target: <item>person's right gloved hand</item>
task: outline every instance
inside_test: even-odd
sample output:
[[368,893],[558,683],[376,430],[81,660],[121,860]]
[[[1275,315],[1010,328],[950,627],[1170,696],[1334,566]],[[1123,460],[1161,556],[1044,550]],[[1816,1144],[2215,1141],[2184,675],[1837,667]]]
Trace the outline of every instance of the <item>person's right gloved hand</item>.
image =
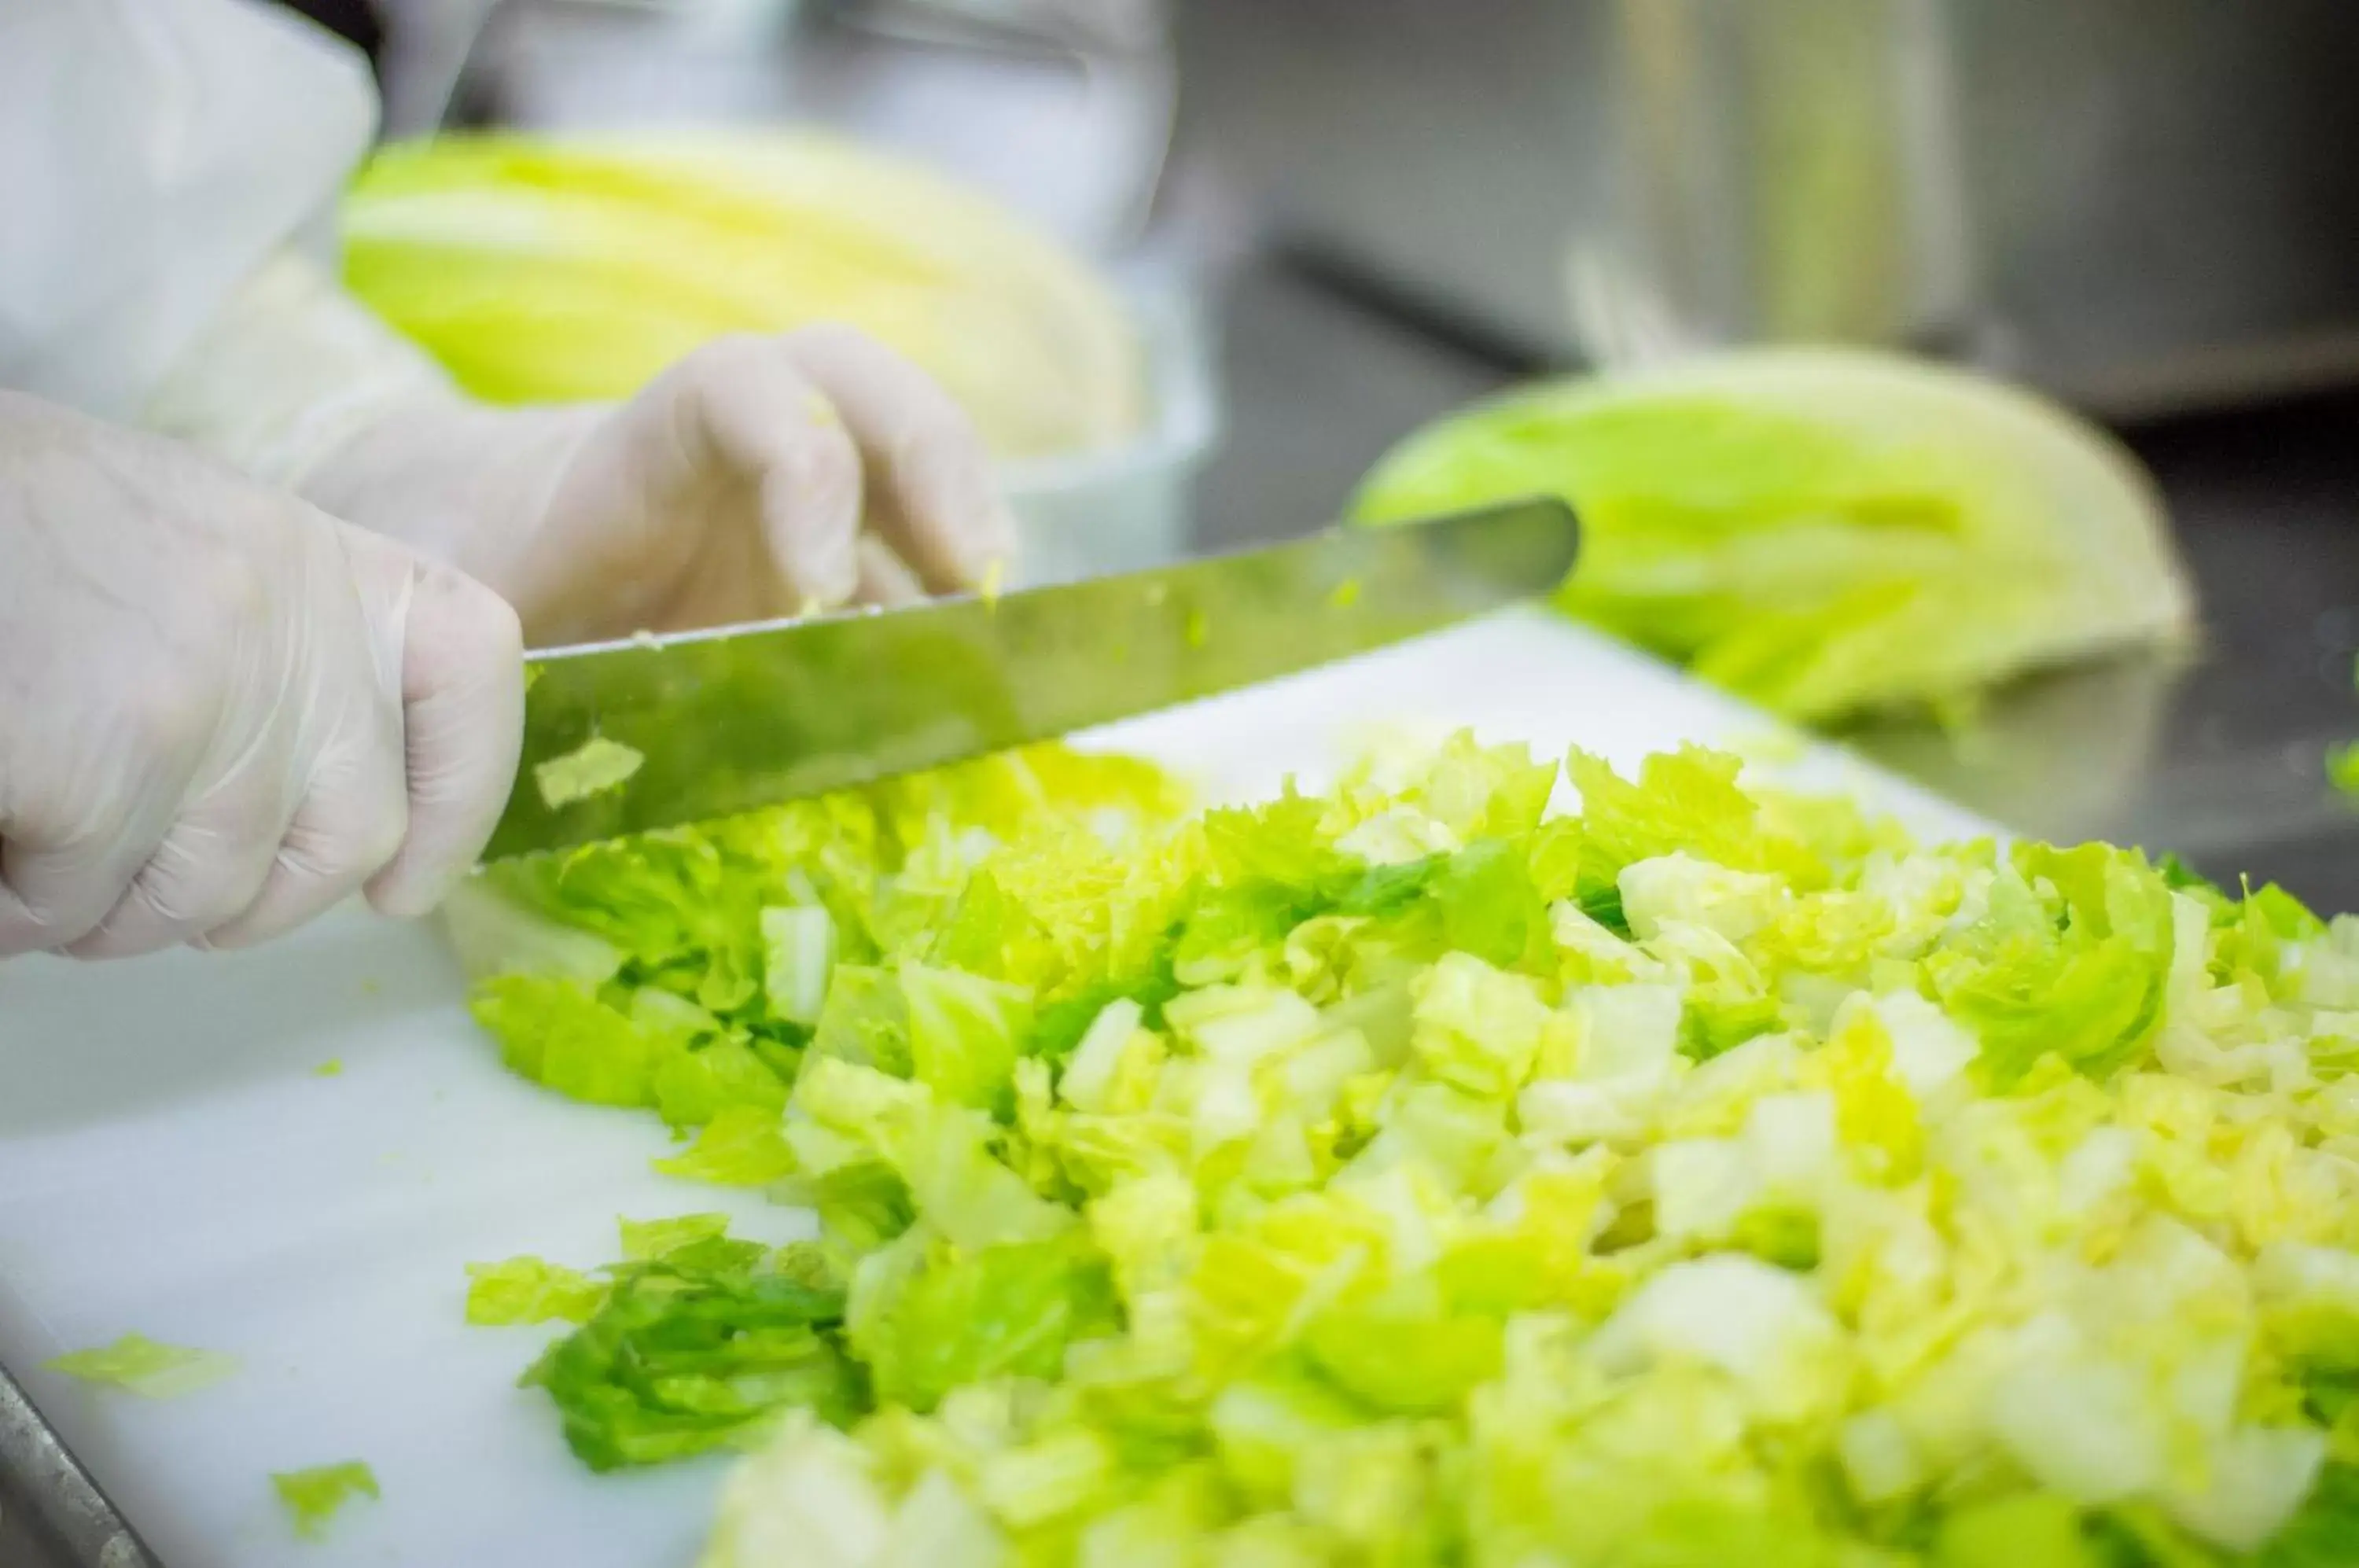
[[521,744],[522,672],[518,621],[506,602],[469,578],[164,441],[103,425],[21,396],[0,393],[0,957],[40,950],[110,958],[189,942],[220,948],[282,933],[362,887],[384,913],[421,915],[472,866],[506,801]]

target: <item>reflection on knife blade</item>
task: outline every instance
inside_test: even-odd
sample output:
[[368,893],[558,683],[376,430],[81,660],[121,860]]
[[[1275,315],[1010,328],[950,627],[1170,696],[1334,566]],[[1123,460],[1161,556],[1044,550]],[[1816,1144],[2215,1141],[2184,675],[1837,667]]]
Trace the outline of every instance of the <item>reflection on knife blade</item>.
[[[1348,530],[1115,577],[901,609],[556,651],[540,656],[528,694],[523,776],[487,855],[497,858],[740,812],[1091,727],[1305,670],[1453,624],[1553,588],[1571,567],[1579,530],[1561,502],[1534,499],[1417,525]],[[554,799],[539,789],[540,769],[567,761]],[[616,779],[626,754],[637,764]]]

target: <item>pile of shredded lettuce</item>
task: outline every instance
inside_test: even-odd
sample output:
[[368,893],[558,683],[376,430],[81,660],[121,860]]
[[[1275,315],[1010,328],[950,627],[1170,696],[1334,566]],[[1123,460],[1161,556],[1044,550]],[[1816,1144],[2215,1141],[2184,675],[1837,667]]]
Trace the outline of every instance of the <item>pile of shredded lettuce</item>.
[[470,1309],[483,1322],[573,1322],[532,1369],[582,1459],[602,1468],[750,1447],[726,1484],[706,1568],[1288,1568],[1321,1564],[1491,1568],[2076,1568],[2351,1562],[2359,1530],[2359,920],[2323,923],[2274,887],[2236,896],[2114,846],[1923,845],[1850,804],[1752,787],[1734,758],[1695,748],[1649,758],[1632,779],[1578,751],[1563,765],[1461,737],[1415,760],[1371,762],[1328,792],[1189,815],[1150,768],[1044,750],[738,821],[496,869],[462,911],[462,937],[484,962],[476,1010],[516,1071],[588,1101],[647,1107],[700,1136],[670,1167],[705,1180],[757,1183],[817,1214],[817,1236],[782,1247],[733,1237],[708,1214],[625,1227],[625,1261],[594,1278],[527,1258],[479,1269]]

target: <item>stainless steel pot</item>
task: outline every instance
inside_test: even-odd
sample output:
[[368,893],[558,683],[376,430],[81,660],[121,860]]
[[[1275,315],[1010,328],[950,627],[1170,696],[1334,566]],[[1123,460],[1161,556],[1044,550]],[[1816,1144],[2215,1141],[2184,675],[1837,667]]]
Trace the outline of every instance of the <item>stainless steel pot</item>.
[[2359,7],[2337,0],[1191,0],[1180,8],[1184,141],[1260,197],[1289,234],[1554,357],[1628,363],[1715,343],[1828,340],[1930,348],[2004,367],[2110,414],[2139,415],[2359,375]]
[[1158,190],[1172,125],[1173,68],[1160,0],[379,0],[390,8],[386,130],[393,136],[425,136],[455,121],[485,120],[549,133],[638,125],[806,124],[829,126],[965,176],[1081,248],[1110,255],[1139,237]]

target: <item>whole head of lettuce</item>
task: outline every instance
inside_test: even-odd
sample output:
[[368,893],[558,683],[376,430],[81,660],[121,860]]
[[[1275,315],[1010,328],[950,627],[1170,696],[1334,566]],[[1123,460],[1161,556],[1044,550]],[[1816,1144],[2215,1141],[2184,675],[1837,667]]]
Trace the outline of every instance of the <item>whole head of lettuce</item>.
[[699,130],[551,138],[509,133],[442,136],[384,148],[356,176],[340,213],[346,284],[359,299],[428,351],[472,395],[495,403],[625,398],[687,351],[728,332],[781,332],[822,321],[851,323],[916,362],[958,399],[1001,456],[1041,456],[1118,443],[1136,434],[1147,416],[1142,348],[1127,310],[1086,263],[986,196],[907,160],[818,133]]
[[1826,349],[1736,353],[1628,377],[1573,379],[1516,391],[1443,419],[1401,442],[1367,477],[1353,508],[1358,520],[1383,523],[1531,494],[1560,495],[1575,505],[1584,527],[1582,561],[1557,597],[1562,608],[1788,717],[1822,723],[1873,710],[1951,705],[2029,670],[2190,634],[2195,600],[2170,541],[2160,495],[2136,460],[2095,427],[2035,397],[1966,373],[1886,355]]

